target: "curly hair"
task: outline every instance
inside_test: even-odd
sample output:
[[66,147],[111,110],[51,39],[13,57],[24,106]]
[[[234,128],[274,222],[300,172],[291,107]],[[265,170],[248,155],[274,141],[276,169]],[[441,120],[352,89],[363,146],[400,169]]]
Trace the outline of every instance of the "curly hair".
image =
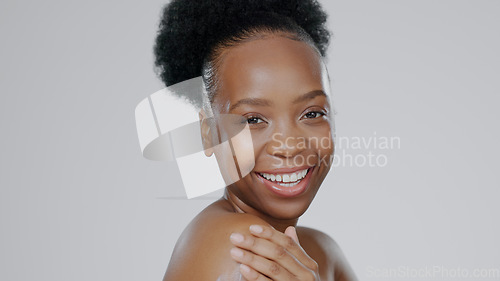
[[207,90],[208,99],[211,103],[217,89],[217,70],[223,50],[259,36],[277,34],[296,40],[307,42],[318,52],[320,56],[325,57],[331,35],[326,26],[327,14],[316,0],[173,0],[163,8],[154,50],[156,71],[166,87],[201,75]]

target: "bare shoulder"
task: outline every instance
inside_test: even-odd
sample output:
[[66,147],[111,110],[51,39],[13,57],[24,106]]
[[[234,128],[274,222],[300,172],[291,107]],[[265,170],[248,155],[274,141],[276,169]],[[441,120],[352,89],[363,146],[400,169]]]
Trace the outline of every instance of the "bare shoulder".
[[238,264],[231,258],[230,253],[232,245],[229,239],[231,233],[236,231],[242,233],[250,234],[248,227],[252,224],[267,224],[264,220],[252,215],[235,213],[226,209],[216,201],[205,209],[193,219],[180,236],[175,247],[163,281],[177,280],[181,281],[186,280],[229,280],[227,281],[239,280],[239,269]]
[[329,235],[319,230],[307,227],[298,226],[297,229],[299,237],[301,244],[307,243],[310,247],[317,247],[323,249],[327,257],[332,260],[337,260],[342,254],[340,247],[336,241]]
[[298,234],[300,243],[311,256],[315,255],[318,260],[323,264],[323,266],[333,270],[335,280],[355,281],[357,279],[339,244],[329,235],[321,231],[307,227],[297,227]]

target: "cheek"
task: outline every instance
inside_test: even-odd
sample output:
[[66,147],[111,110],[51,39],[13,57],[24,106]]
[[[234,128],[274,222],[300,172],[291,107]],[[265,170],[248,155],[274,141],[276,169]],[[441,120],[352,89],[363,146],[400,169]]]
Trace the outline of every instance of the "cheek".
[[217,146],[214,149],[222,176],[227,186],[228,185],[233,184],[249,174],[253,169],[255,165],[254,153],[254,149],[252,141],[252,137],[248,125],[242,130],[233,136],[228,140]]
[[252,136],[248,124],[241,132],[232,138],[231,143],[233,147],[234,155],[235,162],[236,162],[240,171],[242,178],[249,174],[253,170],[255,166],[255,160],[254,145],[252,140]]
[[334,150],[334,147],[333,136],[332,136],[329,131],[328,134],[323,135],[320,140],[318,144],[318,150],[325,154],[333,154]]
[[233,157],[232,149],[231,148],[229,142],[224,142],[214,147],[214,153],[216,157],[219,167],[220,172],[223,178],[226,185],[229,185],[239,180],[239,172],[236,164],[235,157]]
[[319,157],[318,161],[320,165],[331,165],[333,158],[335,146],[333,139],[332,131],[331,131],[329,126],[322,127],[324,128],[319,128],[313,132],[310,136],[310,143],[311,147]]

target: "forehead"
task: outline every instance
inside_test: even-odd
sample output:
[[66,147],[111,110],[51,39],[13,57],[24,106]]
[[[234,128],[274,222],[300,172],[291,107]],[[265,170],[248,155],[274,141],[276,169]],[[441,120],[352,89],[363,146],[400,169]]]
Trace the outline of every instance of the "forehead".
[[280,97],[283,98],[283,93],[289,93],[291,98],[297,94],[319,89],[323,89],[325,74],[321,59],[318,53],[307,43],[279,36],[265,38],[253,40],[228,49],[223,55],[221,64],[218,71],[220,86],[218,95],[228,101],[251,95],[256,96],[268,95],[272,93],[281,93]]

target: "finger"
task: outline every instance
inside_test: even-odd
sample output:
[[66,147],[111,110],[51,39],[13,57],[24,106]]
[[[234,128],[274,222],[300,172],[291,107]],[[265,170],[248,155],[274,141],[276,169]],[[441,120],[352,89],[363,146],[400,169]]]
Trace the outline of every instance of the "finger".
[[238,233],[233,233],[230,237],[231,241],[234,245],[238,247],[252,252],[260,256],[264,257],[268,259],[276,262],[291,273],[296,276],[300,276],[304,274],[304,271],[308,271],[311,270],[300,262],[284,248],[284,247],[266,239],[257,237],[250,235],[245,235]]
[[265,281],[272,280],[259,273],[259,272],[244,264],[240,264],[240,272],[245,279],[249,281]]
[[300,242],[299,242],[295,227],[291,226],[288,226],[285,231],[284,234],[294,239],[294,241],[298,243],[300,246]]
[[303,249],[294,239],[278,231],[271,227],[260,225],[251,225],[249,229],[252,234],[258,237],[266,239],[275,243],[282,246],[300,262],[310,269],[316,272],[318,265]]
[[261,274],[265,275],[273,280],[278,281],[282,280],[285,281],[295,280],[296,279],[293,275],[280,265],[275,262],[253,253],[239,248],[231,248],[231,254],[232,258],[238,262],[246,265],[252,268]]

